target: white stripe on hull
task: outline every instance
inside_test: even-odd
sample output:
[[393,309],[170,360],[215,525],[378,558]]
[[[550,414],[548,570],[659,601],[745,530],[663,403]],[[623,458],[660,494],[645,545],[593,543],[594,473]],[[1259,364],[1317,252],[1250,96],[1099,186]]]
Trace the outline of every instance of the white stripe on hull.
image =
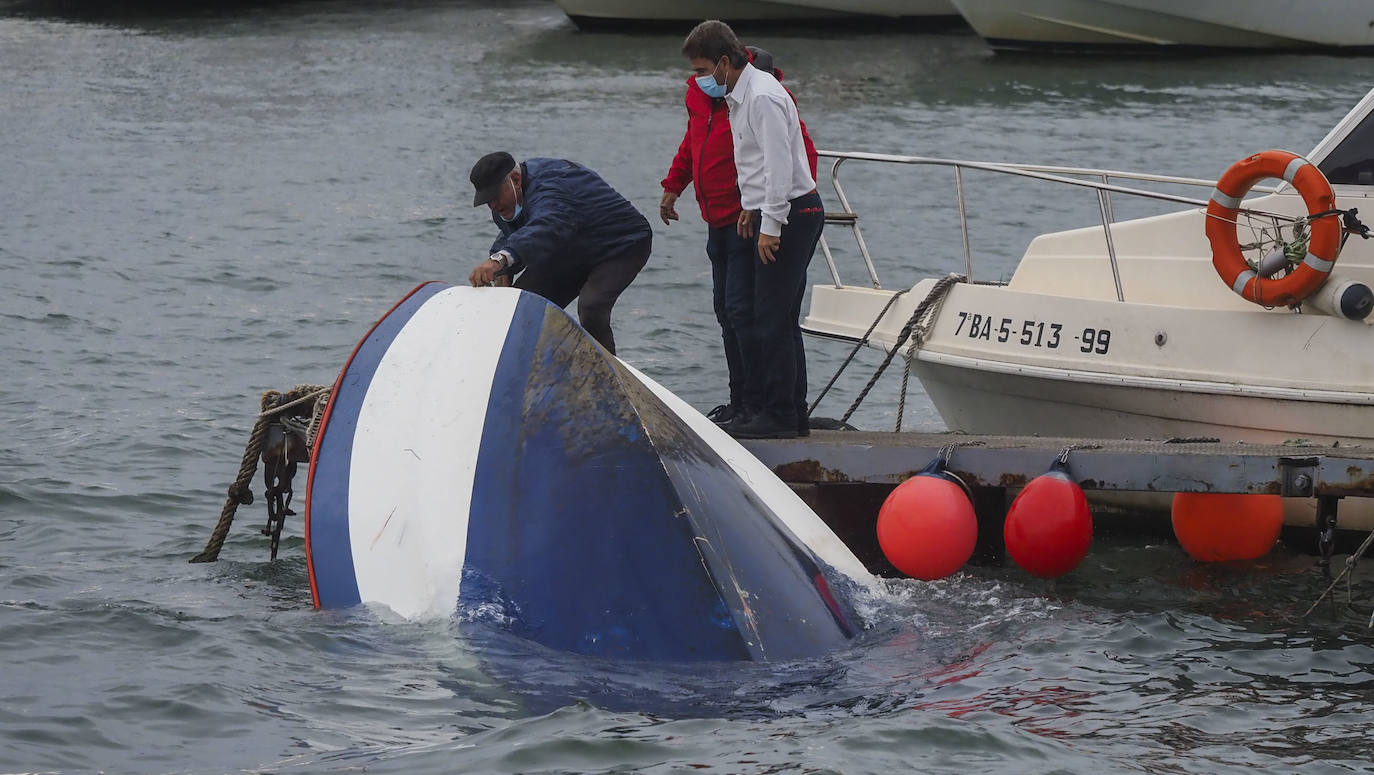
[[427,301],[398,334],[378,366],[359,415],[350,464],[349,527],[358,587],[362,600],[383,603],[405,617],[452,616],[457,603],[467,535],[467,517],[488,402],[495,370],[519,294],[515,289],[485,289],[483,303],[474,305],[470,289],[448,288]]

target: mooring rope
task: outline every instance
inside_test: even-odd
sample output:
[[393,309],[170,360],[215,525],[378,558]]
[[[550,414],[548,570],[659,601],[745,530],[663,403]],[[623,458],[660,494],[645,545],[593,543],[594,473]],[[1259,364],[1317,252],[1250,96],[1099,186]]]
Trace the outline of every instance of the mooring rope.
[[314,385],[300,385],[288,392],[284,397],[299,396],[285,403],[262,411],[259,416],[268,416],[275,415],[312,399],[317,399],[330,391],[329,387]]
[[826,385],[808,409],[808,416],[814,413],[816,408],[857,354],[868,342],[871,335],[877,326],[898,299],[910,289],[904,289],[893,294],[842,363]]
[[228,489],[227,497],[216,526],[204,550],[189,561],[193,563],[216,561],[232,524],[238,506],[251,504],[254,499],[251,487],[251,481],[257,469],[268,427],[276,416],[285,410],[312,398],[318,399],[322,391],[327,394],[329,389],[318,385],[301,385],[284,394],[275,390],[265,391],[261,397],[260,410],[245,450],[237,477]]
[[[1313,604],[1303,613],[1302,618],[1309,616],[1323,600],[1327,597],[1343,578],[1352,575],[1356,564],[1374,542],[1374,531],[1371,531],[1356,552],[1348,557],[1341,572],[1330,583]],[[1372,613],[1369,626],[1374,628],[1374,615]],[[1353,593],[1348,585],[1348,599]]]
[[914,352],[909,348],[904,355],[904,366],[902,378],[902,382],[899,394],[899,400],[894,430],[901,433],[905,408],[905,404],[907,399],[911,365],[914,357]]
[[[967,280],[963,275],[952,273],[937,281],[934,287],[916,308],[900,332],[897,342],[888,352],[883,361],[841,419],[840,423],[846,423],[866,397],[902,346],[912,337],[913,331],[918,331],[915,343],[917,347],[924,341],[927,330],[924,324],[918,325],[938,309],[949,289],[958,283]],[[900,413],[898,421],[900,427]]]

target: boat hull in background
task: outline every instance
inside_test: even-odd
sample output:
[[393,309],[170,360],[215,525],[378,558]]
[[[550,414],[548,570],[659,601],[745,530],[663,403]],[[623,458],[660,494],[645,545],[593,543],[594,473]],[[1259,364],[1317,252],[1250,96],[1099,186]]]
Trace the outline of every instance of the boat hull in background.
[[1105,50],[1183,48],[1196,49],[1251,49],[1296,50],[1328,48],[1374,51],[1374,8],[1361,0],[1330,0],[1321,3],[1301,4],[1286,0],[1233,0],[1201,3],[1188,0],[951,0],[968,23],[994,48],[1012,50],[1059,49]]
[[961,21],[960,15],[950,0],[788,0],[791,5],[838,11],[843,11],[893,19],[902,19],[914,21],[939,21],[957,23]]
[[863,19],[863,14],[797,4],[767,2],[763,0],[700,0],[696,2],[664,2],[660,0],[556,0],[562,11],[580,28],[590,30],[655,27],[680,27],[687,29],[706,19],[719,19],[731,24],[770,22],[811,22],[827,20]]

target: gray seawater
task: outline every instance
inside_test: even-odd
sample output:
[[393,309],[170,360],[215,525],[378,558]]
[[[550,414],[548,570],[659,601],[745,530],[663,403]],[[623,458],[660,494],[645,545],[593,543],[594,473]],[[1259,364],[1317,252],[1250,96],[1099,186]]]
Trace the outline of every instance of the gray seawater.
[[[974,568],[937,584],[899,581],[865,606],[874,627],[850,650],[808,664],[687,668],[594,664],[446,622],[403,622],[383,611],[312,611],[298,523],[289,526],[280,561],[268,563],[259,505],[244,508],[218,564],[188,565],[207,537],[237,466],[262,390],[331,382],[356,341],[393,302],[422,280],[461,281],[492,238],[485,211],[467,207],[467,167],[487,150],[574,158],[594,167],[650,215],[681,132],[684,70],[676,34],[580,34],[550,2],[325,2],[258,3],[206,12],[122,5],[95,13],[30,2],[0,2],[0,478],[0,772],[607,772],[842,773],[1353,772],[1373,769],[1374,641],[1365,625],[1374,586],[1358,575],[1355,610],[1327,606],[1300,618],[1324,585],[1308,557],[1286,550],[1241,567],[1195,567],[1170,543],[1100,535],[1082,569],[1055,583],[1030,580],[1013,568]],[[1263,55],[1182,59],[994,57],[969,33],[782,31],[749,36],[775,53],[822,148],[1109,167],[1213,177],[1235,159],[1272,146],[1307,151],[1369,86],[1369,59]],[[701,226],[686,201],[682,223],[656,227],[653,260],[616,309],[621,355],[704,410],[725,395]],[[844,173],[885,282],[896,288],[962,263],[949,173],[852,165]],[[1094,222],[1094,198],[969,175],[977,273],[1004,278],[1033,233]],[[885,377],[854,419],[865,428],[891,427],[899,382]],[[838,416],[879,360],[865,352],[819,412]],[[821,386],[849,348],[811,341],[812,387]],[[917,390],[906,427],[939,428],[939,420]],[[849,280],[861,277],[847,235],[831,231]]]

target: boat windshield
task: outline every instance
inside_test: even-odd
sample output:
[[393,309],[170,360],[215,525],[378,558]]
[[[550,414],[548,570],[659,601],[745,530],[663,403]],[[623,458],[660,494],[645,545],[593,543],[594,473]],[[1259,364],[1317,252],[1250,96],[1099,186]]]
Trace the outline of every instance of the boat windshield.
[[1367,186],[1374,185],[1374,112],[1370,112],[1334,149],[1333,148],[1317,166],[1332,184],[1358,185]]

